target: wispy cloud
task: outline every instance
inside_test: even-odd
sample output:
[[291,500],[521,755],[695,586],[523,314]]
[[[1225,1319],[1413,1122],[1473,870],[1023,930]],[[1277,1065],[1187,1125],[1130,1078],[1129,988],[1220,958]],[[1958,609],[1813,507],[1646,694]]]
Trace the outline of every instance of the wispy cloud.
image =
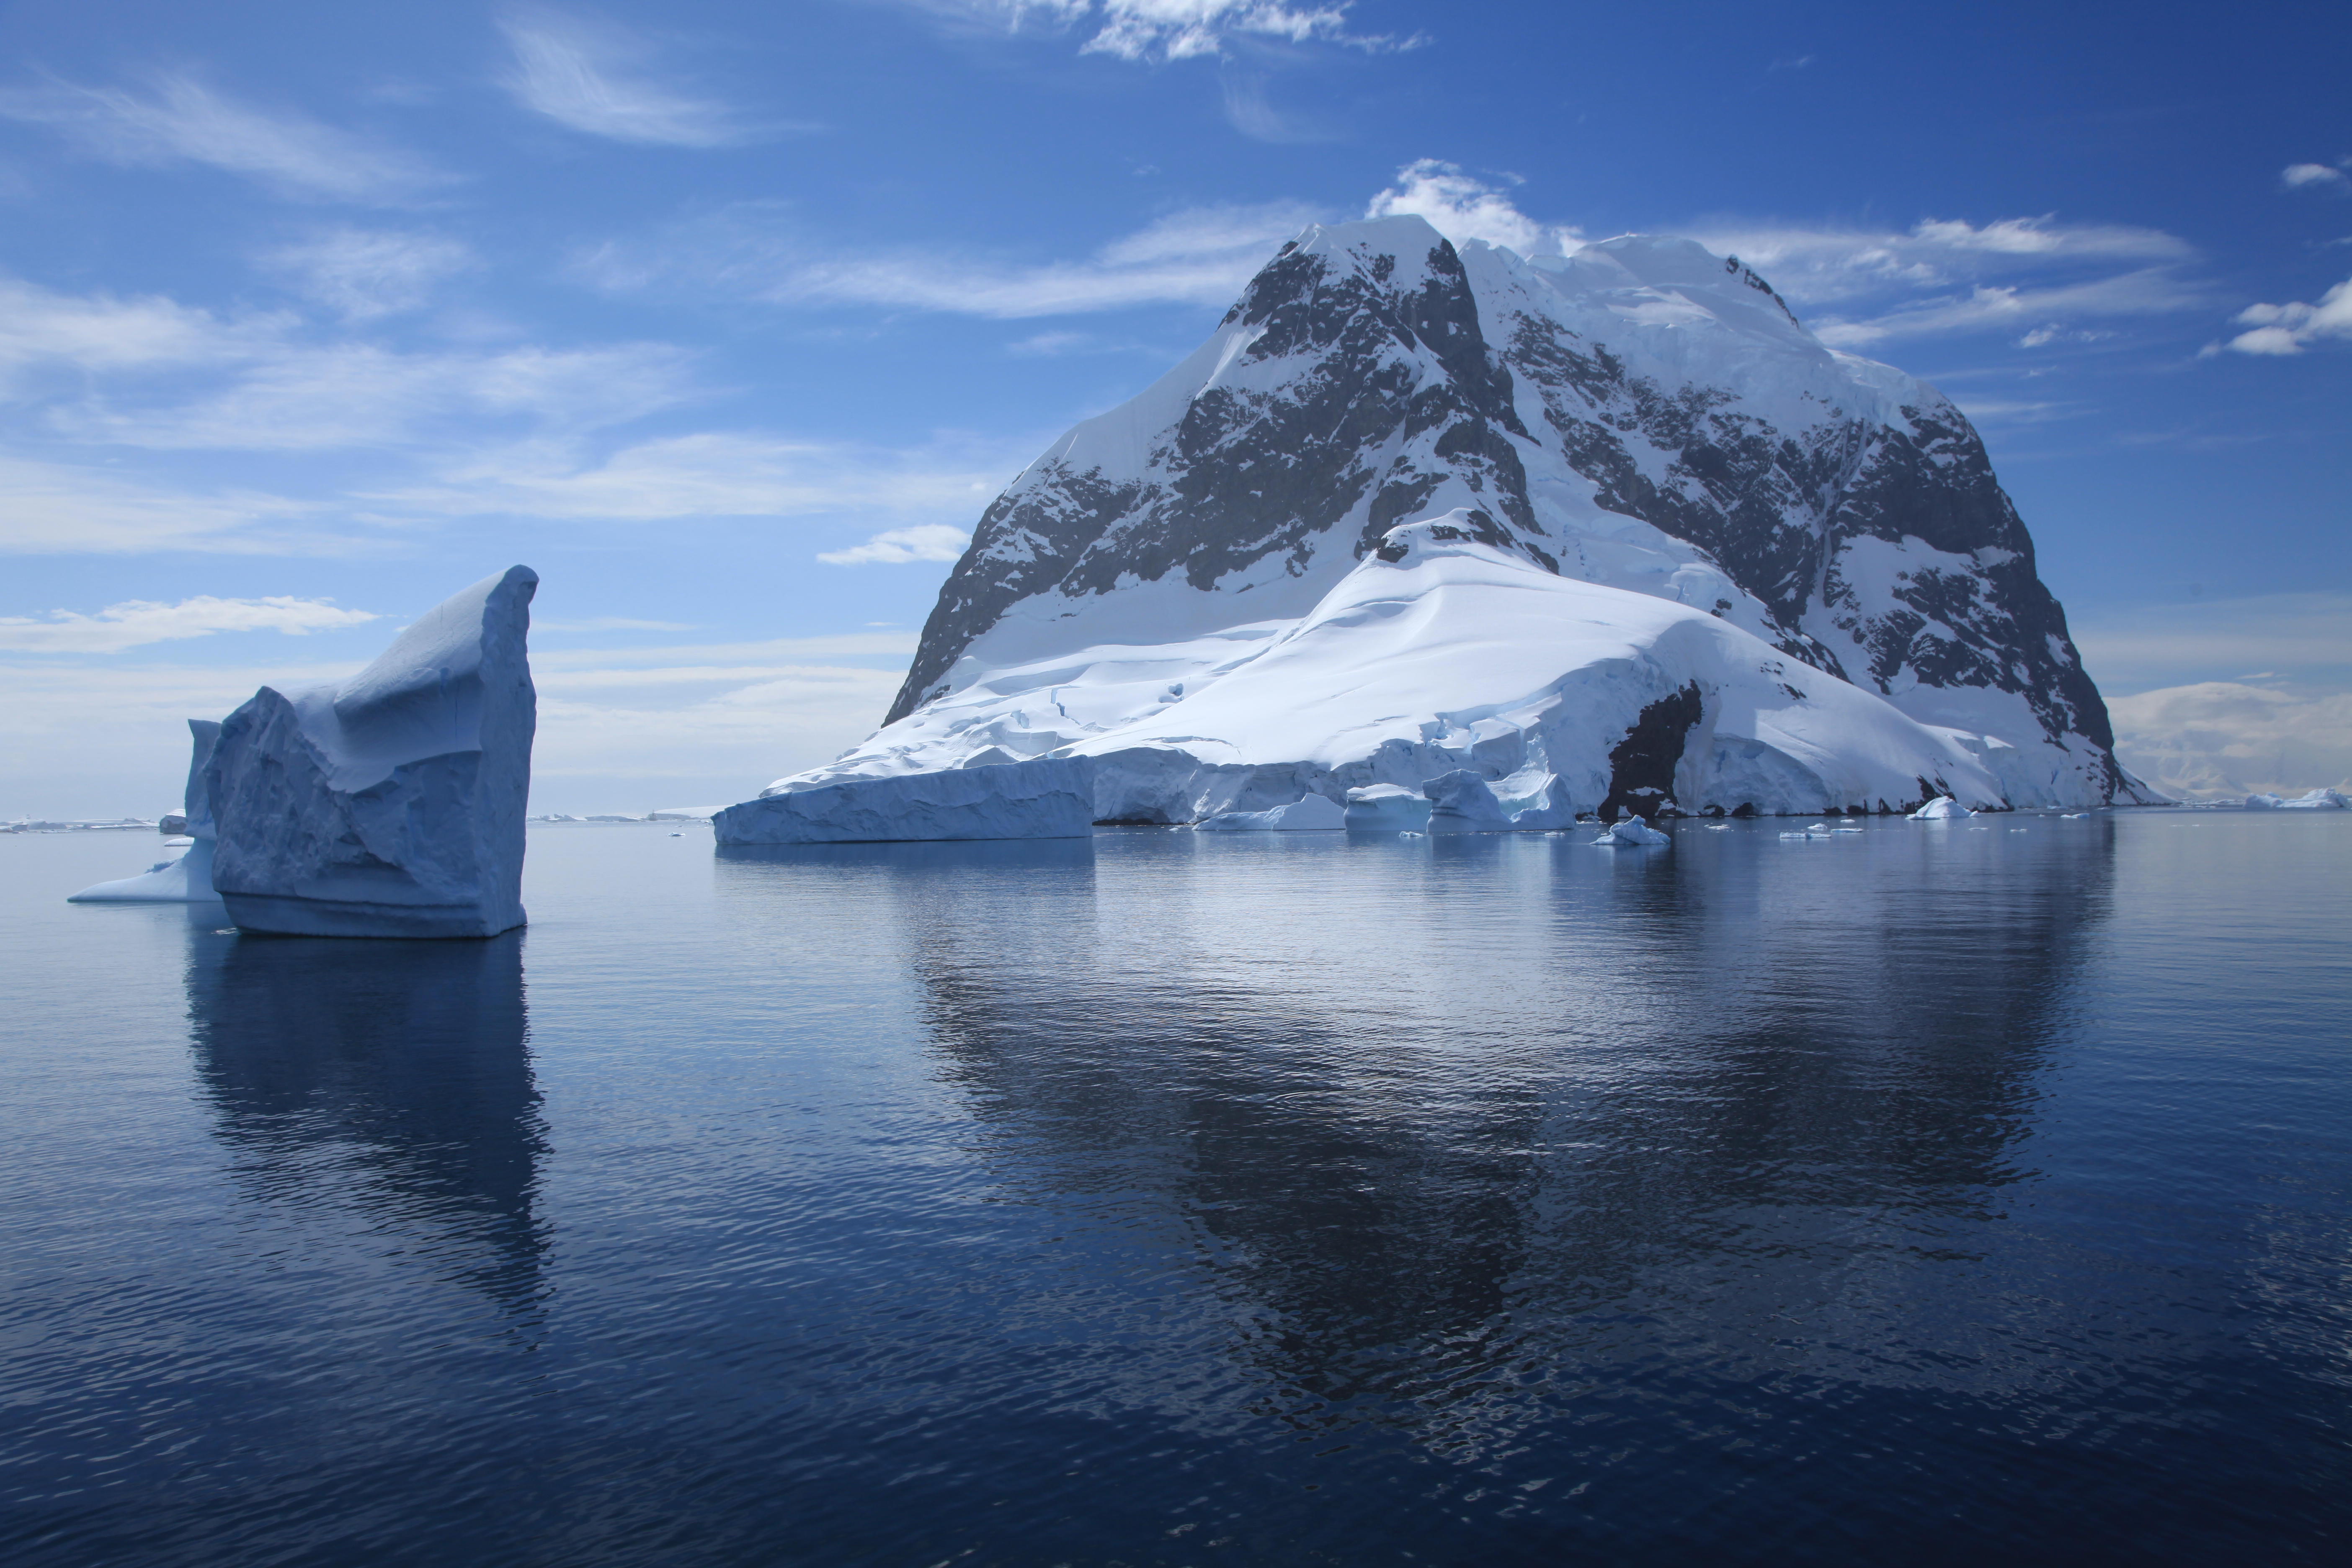
[[273,249],[263,258],[264,265],[289,278],[299,291],[353,322],[419,309],[431,301],[436,285],[478,264],[472,248],[458,241],[433,234],[365,230],[345,226],[326,230],[302,241]]
[[48,126],[93,156],[125,165],[205,164],[253,180],[288,196],[368,205],[404,205],[416,200],[449,178],[405,152],[291,112],[271,113],[235,101],[184,74],[163,74],[143,91],[54,81],[39,87],[0,89],[0,116]]
[[2340,685],[2352,674],[2352,594],[2294,593],[2161,605],[2077,617],[2071,632],[2088,668],[2105,690],[2130,690],[2231,679],[2256,669],[2284,673],[2295,679]]
[[1802,306],[1886,292],[1933,289],[1972,282],[1992,269],[2042,268],[2063,265],[2179,264],[2194,258],[2193,247],[2162,231],[2127,226],[2063,223],[2048,216],[1994,220],[1979,226],[1963,221],[1925,219],[1902,231],[1776,223],[1705,221],[1684,232],[1718,254],[1735,255],[1768,277],[1781,295]]
[[0,616],[0,649],[16,652],[106,654],[165,641],[201,637],[226,631],[271,630],[296,636],[357,626],[380,618],[375,613],[338,607],[330,600],[274,596],[248,599],[199,596],[171,604],[133,600],[109,605],[91,615],[59,609],[44,617]]
[[1132,62],[1222,57],[1234,40],[1257,39],[1299,45],[1320,42],[1377,54],[1418,48],[1429,41],[1425,34],[1358,34],[1348,29],[1349,0],[1319,5],[1290,5],[1279,0],[915,0],[920,8],[965,22],[997,25],[1007,30],[1088,31],[1079,52],[1108,55]]
[[446,461],[429,484],[371,495],[366,500],[402,510],[457,516],[499,514],[622,522],[705,517],[796,517],[880,513],[914,521],[943,516],[973,517],[1024,459],[1004,457],[992,462],[956,448],[898,450],[853,444],[797,441],[751,433],[708,432],[632,444],[599,460],[583,460],[575,447],[551,441],[488,447]]
[[1476,239],[1528,256],[1556,253],[1577,247],[1580,229],[1540,224],[1521,212],[1504,189],[1470,176],[1455,164],[1426,158],[1400,168],[1396,184],[1375,195],[1366,208],[1366,217],[1410,215],[1422,216],[1448,238],[1457,242]]
[[2283,305],[2255,304],[2240,312],[2234,321],[2252,329],[2205,351],[2208,355],[2225,349],[2257,356],[2299,355],[2310,344],[2327,339],[2352,339],[2352,279],[2329,288],[2316,305],[2294,301]]
[[374,541],[330,531],[318,505],[268,493],[237,489],[208,491],[133,480],[96,467],[0,456],[0,552],[18,554],[118,554],[178,551],[220,553],[313,554],[365,552],[378,547]]
[[868,306],[951,312],[1003,319],[1088,312],[1163,303],[1224,306],[1283,242],[1320,214],[1297,203],[1192,209],[1171,215],[1079,261],[1024,265],[999,258],[932,250],[856,252],[845,247],[820,250],[772,204],[744,204],[670,230],[651,245],[614,241],[580,258],[574,270],[591,283],[617,292],[679,286],[777,303]]
[[817,560],[835,565],[955,562],[971,543],[969,531],[946,525],[923,525],[877,533],[861,545],[841,551],[818,552]]
[[[1822,342],[1842,348],[1869,348],[1903,339],[1996,330],[2007,331],[2040,323],[2049,324],[2084,316],[2105,317],[2161,315],[2193,310],[2206,302],[2206,293],[2164,269],[2148,268],[2078,283],[2038,289],[2011,285],[1978,286],[1964,295],[1948,295],[1906,302],[1881,314],[1859,319],[1819,318],[1811,325]],[[2055,340],[2053,331],[2030,346],[2040,347]]]
[[2341,166],[2313,163],[2298,163],[2282,170],[2281,181],[2288,189],[2319,189],[2341,193],[2352,189],[2352,176],[2348,176]]
[[749,124],[727,103],[658,79],[644,62],[653,51],[645,39],[607,23],[593,23],[544,9],[519,10],[499,23],[514,52],[515,66],[506,83],[526,107],[582,133],[637,144],[706,149],[738,144],[785,128]]

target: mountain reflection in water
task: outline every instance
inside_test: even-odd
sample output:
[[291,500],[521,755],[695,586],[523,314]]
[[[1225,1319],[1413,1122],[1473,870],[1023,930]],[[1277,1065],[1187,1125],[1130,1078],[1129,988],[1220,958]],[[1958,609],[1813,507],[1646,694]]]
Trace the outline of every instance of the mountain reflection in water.
[[2352,1062],[2342,1047],[2352,972],[2352,814],[2151,814],[1912,825],[1782,842],[1774,825],[1676,826],[1671,851],[1599,849],[1581,833],[1418,839],[1116,830],[1085,841],[711,851],[709,838],[615,824],[533,829],[528,931],[481,944],[242,939],[214,911],[64,905],[40,889],[100,880],[107,847],[60,838],[0,845],[26,872],[0,886],[7,1189],[0,1192],[0,1532],[14,1568],[260,1562],[643,1568],[775,1563],[1036,1565],[2018,1563],[2330,1562],[2351,1525]]

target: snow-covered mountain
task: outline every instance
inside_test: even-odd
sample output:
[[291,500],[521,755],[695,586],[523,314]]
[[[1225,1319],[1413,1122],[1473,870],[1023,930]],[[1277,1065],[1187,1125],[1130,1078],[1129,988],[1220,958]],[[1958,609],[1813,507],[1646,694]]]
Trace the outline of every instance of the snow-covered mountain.
[[1633,236],[1532,260],[1474,241],[1457,248],[1416,216],[1309,228],[1266,265],[1204,345],[1129,404],[1072,429],[994,500],[944,587],[886,726],[833,764],[771,785],[772,794],[856,778],[1072,753],[1096,757],[1102,816],[1171,821],[1474,766],[1508,789],[1554,775],[1581,806],[1779,811],[1910,805],[1933,790],[2021,807],[2144,798],[2114,760],[2107,715],[2033,566],[2032,543],[1966,418],[1936,390],[1893,369],[1824,348],[1752,269],[1685,240]]

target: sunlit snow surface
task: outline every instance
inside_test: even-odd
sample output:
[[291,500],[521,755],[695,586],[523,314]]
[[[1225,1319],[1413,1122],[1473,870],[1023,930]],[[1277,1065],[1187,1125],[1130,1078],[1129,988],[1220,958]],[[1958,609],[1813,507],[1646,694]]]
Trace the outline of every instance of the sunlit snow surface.
[[1596,809],[1611,793],[1611,752],[1648,706],[1695,684],[1706,694],[1706,719],[1685,739],[1673,794],[1682,808],[1804,812],[1845,804],[1909,803],[1926,780],[1984,806],[2002,804],[2005,789],[1974,738],[1918,724],[1884,700],[1789,658],[1727,620],[1670,601],[1562,576],[1467,537],[1457,514],[1390,531],[1389,548],[1367,557],[1297,623],[1246,638],[1215,639],[1187,665],[1172,648],[1091,647],[1068,659],[992,673],[908,718],[833,766],[778,783],[779,791],[805,790],[847,779],[1056,754],[1094,758],[1098,817],[1183,821],[1385,783],[1412,787],[1467,763],[1487,773],[1497,797],[1524,804],[1559,779],[1568,816]]

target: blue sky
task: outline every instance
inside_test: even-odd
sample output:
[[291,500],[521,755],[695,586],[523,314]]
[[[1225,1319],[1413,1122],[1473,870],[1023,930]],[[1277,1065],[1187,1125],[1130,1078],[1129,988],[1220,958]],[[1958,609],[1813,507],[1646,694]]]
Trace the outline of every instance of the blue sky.
[[1826,339],[1932,379],[1976,417],[2100,680],[2129,723],[2163,724],[2204,683],[2200,723],[2318,746],[2304,771],[2352,768],[2352,18],[2340,5],[2178,7],[1264,4],[1244,0],[877,0],[581,5],[16,3],[0,11],[0,816],[153,812],[173,798],[185,714],[220,715],[259,684],[341,674],[444,594],[517,560],[539,568],[540,806],[611,810],[731,799],[849,744],[879,717],[948,563],[989,497],[1066,426],[1130,395],[1203,337],[1253,268],[1302,223],[1397,208],[1525,250],[1633,231],[1684,233],[1750,260]]

